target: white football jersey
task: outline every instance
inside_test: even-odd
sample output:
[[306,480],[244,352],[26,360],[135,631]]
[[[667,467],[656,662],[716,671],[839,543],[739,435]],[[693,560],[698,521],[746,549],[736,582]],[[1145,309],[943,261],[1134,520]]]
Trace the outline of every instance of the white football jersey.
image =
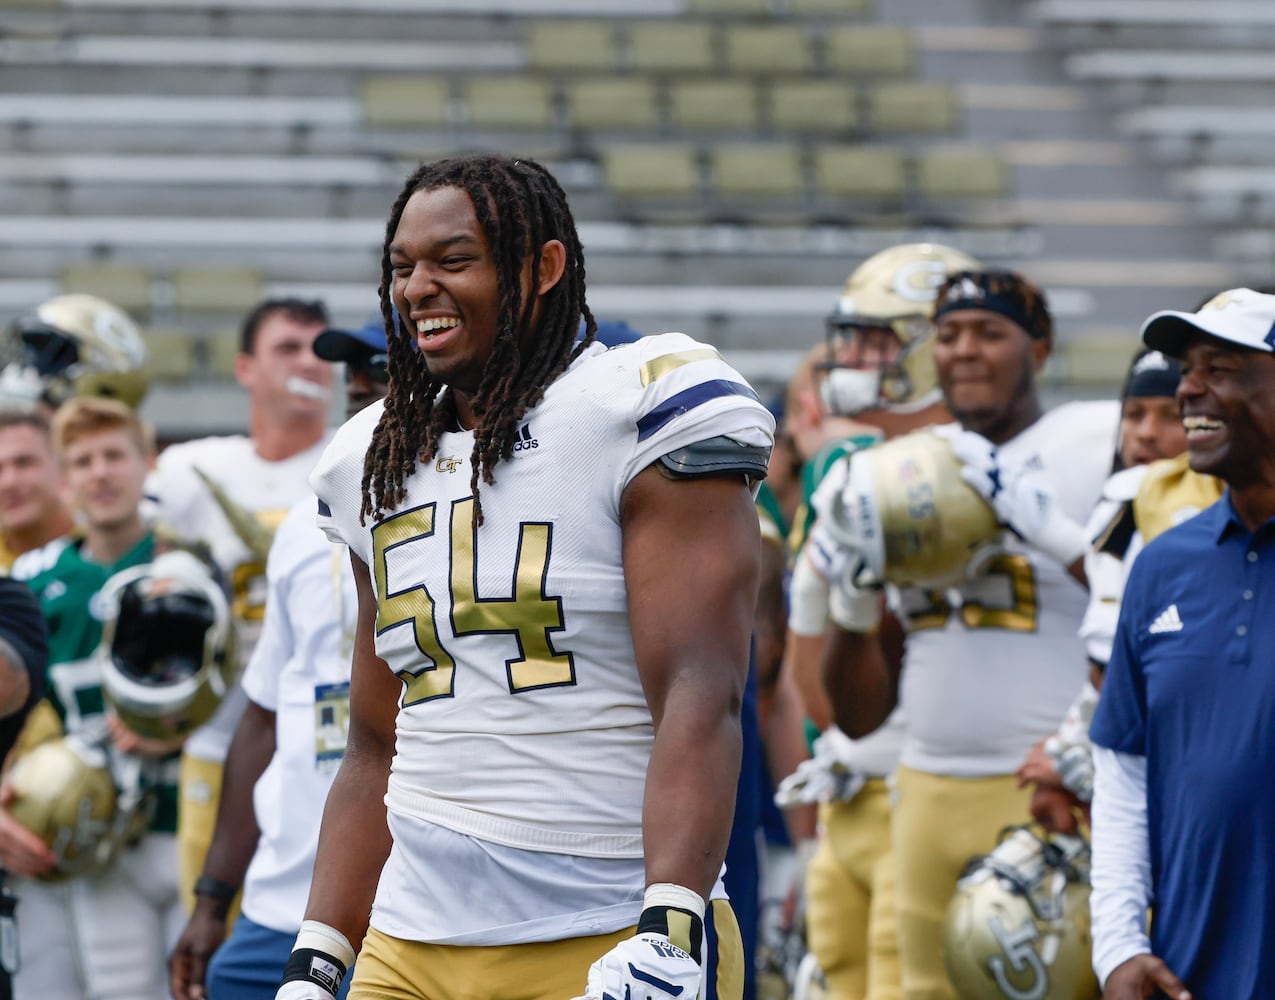
[[[181,538],[201,541],[206,544],[232,586],[232,611],[239,628],[240,664],[248,660],[260,631],[266,593],[265,558],[250,542],[252,532],[261,533],[266,544],[292,505],[309,495],[307,478],[325,448],[330,433],[318,443],[282,461],[267,461],[259,456],[251,439],[241,435],[198,439],[165,448],[147,482],[147,494],[155,501],[154,518],[157,525]],[[223,761],[244,703],[241,691],[236,688],[228,695],[214,717],[191,736],[185,751],[201,760]]]
[[241,680],[244,691],[252,701],[276,714],[274,755],[253,789],[253,803],[260,836],[245,877],[242,906],[245,914],[256,923],[287,934],[300,928],[308,896],[324,803],[343,754],[348,722],[348,687],[358,600],[346,546],[330,542],[314,523],[314,497],[309,495],[293,507],[276,532],[267,563],[268,595],[262,632]]
[[[1085,651],[1077,633],[1087,602],[1086,591],[1061,566],[1005,531],[1001,551],[988,561],[979,577],[943,592],[908,590],[896,595],[909,627],[900,698],[908,721],[901,761],[910,768],[936,774],[971,777],[1012,773],[1035,742],[1053,733],[1087,674]],[[1119,411],[1117,403],[1083,403],[1059,405],[998,449],[1009,458],[1039,471],[1054,489],[1063,511],[1074,521],[1085,524],[1100,495],[1111,464]]]
[[[475,528],[470,480],[471,432],[444,434],[436,457],[409,477],[406,499],[380,523],[358,524],[364,456],[383,407],[373,404],[341,428],[310,480],[320,500],[320,525],[368,564],[378,600],[376,652],[404,682],[397,723],[397,747],[386,798],[390,813],[414,817],[481,840],[520,849],[597,858],[640,858],[644,780],[654,728],[634,660],[621,551],[620,501],[627,484],[661,455],[721,435],[749,445],[770,447],[775,422],[745,381],[710,348],[680,334],[665,334],[607,350],[594,344],[548,387],[542,400],[522,418],[513,455],[494,469],[496,482],[479,487],[485,522]],[[670,552],[669,573],[676,573],[677,553]]]

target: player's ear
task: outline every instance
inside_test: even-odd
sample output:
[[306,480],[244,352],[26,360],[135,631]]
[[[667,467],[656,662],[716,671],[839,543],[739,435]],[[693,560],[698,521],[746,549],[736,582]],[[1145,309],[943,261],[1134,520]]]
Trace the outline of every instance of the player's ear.
[[542,295],[555,286],[561,278],[565,270],[566,256],[566,250],[564,244],[559,240],[553,239],[543,244],[540,250],[539,280],[537,290],[537,295]]
[[1047,337],[1032,338],[1031,347],[1033,370],[1039,372],[1052,352],[1052,337]]

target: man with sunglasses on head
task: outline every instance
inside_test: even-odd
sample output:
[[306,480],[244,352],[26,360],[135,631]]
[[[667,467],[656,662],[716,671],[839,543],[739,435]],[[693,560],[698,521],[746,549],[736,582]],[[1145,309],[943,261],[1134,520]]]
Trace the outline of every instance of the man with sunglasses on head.
[[[329,543],[314,521],[314,497],[308,494],[285,518],[275,536],[266,567],[268,594],[262,635],[241,681],[249,700],[231,743],[213,839],[201,876],[194,911],[170,959],[170,987],[177,1000],[232,996],[241,1000],[273,997],[303,917],[316,850],[323,804],[343,753],[356,596],[346,548]],[[348,417],[384,396],[387,389],[385,332],[379,315],[357,330],[326,329],[316,337],[312,349],[321,360],[344,363]],[[243,886],[242,915],[228,928],[230,901]]]

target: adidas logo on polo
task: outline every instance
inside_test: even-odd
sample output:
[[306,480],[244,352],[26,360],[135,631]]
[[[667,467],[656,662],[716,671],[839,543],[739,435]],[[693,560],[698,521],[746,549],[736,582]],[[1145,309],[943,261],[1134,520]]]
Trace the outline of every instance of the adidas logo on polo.
[[1171,604],[1161,612],[1149,627],[1149,634],[1159,634],[1182,631],[1184,626],[1175,603]]
[[525,423],[519,428],[513,448],[515,452],[538,448],[539,444],[538,439],[534,438],[531,431],[529,423]]

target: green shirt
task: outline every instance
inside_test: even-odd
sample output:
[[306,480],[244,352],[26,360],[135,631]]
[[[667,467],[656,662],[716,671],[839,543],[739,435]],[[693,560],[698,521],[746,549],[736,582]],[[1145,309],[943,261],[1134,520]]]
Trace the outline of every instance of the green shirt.
[[[68,734],[78,733],[103,716],[105,707],[100,665],[93,656],[102,637],[104,612],[98,597],[102,587],[114,573],[153,561],[155,538],[149,531],[136,546],[111,565],[92,561],[83,554],[83,539],[60,542],[61,547],[54,561],[29,578],[28,584],[39,600],[49,628],[48,699],[58,713]],[[157,793],[156,810],[148,829],[159,832],[175,832],[177,799],[176,766],[180,752],[160,762],[163,777]]]

